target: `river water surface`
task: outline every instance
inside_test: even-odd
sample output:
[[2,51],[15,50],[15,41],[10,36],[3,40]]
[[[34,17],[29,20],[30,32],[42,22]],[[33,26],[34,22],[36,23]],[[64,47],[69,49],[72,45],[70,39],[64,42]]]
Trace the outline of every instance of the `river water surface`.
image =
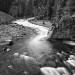
[[[28,50],[31,50],[29,51],[31,54],[31,56],[37,57],[41,57],[42,55],[42,53],[49,53],[52,46],[50,46],[48,42],[45,40],[43,39],[48,37],[48,34],[47,36],[49,28],[42,26],[30,23],[28,20],[24,19],[19,19],[21,20],[17,20],[12,23],[18,23],[16,24],[22,25],[26,27],[26,26],[29,27],[33,29],[36,29],[34,30],[38,33],[34,36],[32,34],[31,38],[27,41]],[[52,35],[52,30],[51,33]]]

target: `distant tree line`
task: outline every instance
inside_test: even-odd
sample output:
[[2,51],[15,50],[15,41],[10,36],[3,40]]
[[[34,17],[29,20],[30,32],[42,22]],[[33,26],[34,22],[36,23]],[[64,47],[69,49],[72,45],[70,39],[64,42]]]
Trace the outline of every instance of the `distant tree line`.
[[0,8],[1,6],[0,10],[4,11],[4,12],[8,13],[13,16],[16,17],[30,17],[35,16],[37,18],[43,19],[47,19],[51,20],[51,21],[56,23],[56,25],[59,21],[60,20],[65,16],[71,16],[74,12],[75,14],[75,0],[10,0],[12,1],[8,0],[9,1],[4,0],[0,0]]
[[72,13],[75,12],[75,1],[73,0],[13,0],[10,8],[9,13],[14,16],[32,16],[44,18],[42,17],[50,19],[54,20],[52,19],[56,20],[56,22],[60,21],[58,20],[62,18],[61,17],[68,15],[74,14]]

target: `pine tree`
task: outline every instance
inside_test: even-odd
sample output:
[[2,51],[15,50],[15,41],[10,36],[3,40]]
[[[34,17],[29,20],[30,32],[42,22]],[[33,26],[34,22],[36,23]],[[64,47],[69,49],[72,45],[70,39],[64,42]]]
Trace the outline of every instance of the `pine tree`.
[[52,19],[54,22],[55,24],[56,22],[56,27],[58,27],[58,24],[61,17],[62,8],[63,0],[55,0],[54,3],[53,10],[53,14]]
[[64,16],[67,15],[71,15],[71,11],[72,1],[74,0],[67,0],[66,3],[66,5],[63,10],[64,14]]
[[18,15],[18,5],[16,4],[19,4],[15,1],[13,1],[11,6],[9,10],[9,14],[15,17],[19,16]]

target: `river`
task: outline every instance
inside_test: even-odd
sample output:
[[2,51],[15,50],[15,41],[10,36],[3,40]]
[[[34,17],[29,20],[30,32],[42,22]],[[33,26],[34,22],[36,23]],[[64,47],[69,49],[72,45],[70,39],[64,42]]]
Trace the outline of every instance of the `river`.
[[[25,20],[27,19],[19,19],[21,20],[17,20],[12,23],[18,23],[16,24],[22,25],[26,27],[31,27],[29,28],[36,29],[34,30],[38,33],[34,36],[33,34],[31,37],[27,42],[28,49],[32,57],[38,58],[37,57],[39,58],[43,56],[42,55],[45,53],[49,53],[50,52],[52,48],[51,49],[52,46],[44,39],[48,37],[48,34],[47,36],[49,28],[42,26],[30,23],[29,21],[30,19]],[[52,30],[51,33],[52,35]]]

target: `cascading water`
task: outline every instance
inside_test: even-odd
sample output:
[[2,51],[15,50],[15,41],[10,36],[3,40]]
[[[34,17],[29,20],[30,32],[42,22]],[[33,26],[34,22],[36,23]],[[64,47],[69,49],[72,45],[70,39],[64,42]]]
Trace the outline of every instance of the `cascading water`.
[[[25,20],[22,19],[18,20],[12,23],[17,23],[17,24],[29,27],[31,27],[31,28],[36,30],[37,34],[33,36],[32,34],[30,41],[29,39],[28,43],[28,47],[30,51],[28,52],[31,52],[32,55],[31,56],[35,55],[33,56],[37,57],[41,57],[43,55],[40,53],[45,53],[50,52],[51,47],[46,40],[42,40],[46,37],[48,37],[47,33],[48,33],[49,28],[37,25],[33,24],[29,22],[27,21],[29,20]],[[51,33],[52,33],[52,32],[51,31]]]

